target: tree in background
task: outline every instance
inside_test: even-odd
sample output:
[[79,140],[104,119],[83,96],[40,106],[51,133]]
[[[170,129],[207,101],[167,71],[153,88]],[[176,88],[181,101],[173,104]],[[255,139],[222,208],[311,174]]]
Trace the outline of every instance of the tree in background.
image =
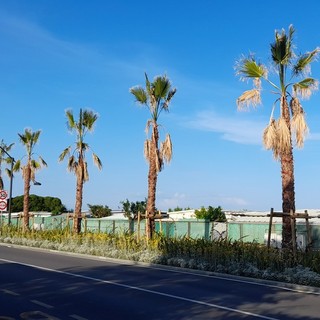
[[29,230],[29,201],[30,185],[30,181],[35,182],[35,172],[43,167],[47,167],[47,163],[43,160],[41,156],[38,156],[38,161],[33,159],[35,146],[38,142],[40,135],[41,131],[39,130],[34,132],[30,129],[25,129],[25,132],[22,134],[18,134],[20,141],[26,150],[26,162],[23,166],[21,160],[17,160],[13,168],[13,171],[16,172],[21,170],[24,183],[24,189],[23,212],[23,227],[24,231]]
[[197,219],[202,219],[219,222],[224,222],[226,221],[226,217],[224,212],[223,212],[221,207],[219,206],[215,208],[211,206],[207,207],[209,208],[202,207],[198,210],[195,210],[195,215]]
[[[44,197],[32,194],[29,197],[29,211],[37,211],[50,212],[54,215],[56,215],[60,213],[66,212],[66,209],[59,198],[53,197],[48,196]],[[23,200],[24,196],[22,195],[23,196],[19,196],[12,198],[12,212],[19,212],[23,211]]]
[[138,213],[142,214],[144,215],[146,211],[146,207],[147,201],[146,199],[143,201],[130,202],[127,198],[126,200],[121,202],[122,206],[122,210],[125,212],[124,215],[126,218],[136,220],[138,217]]
[[[148,182],[147,213],[146,234],[148,238],[151,238],[155,229],[154,217],[156,213],[156,190],[158,173],[162,170],[165,162],[170,162],[172,157],[172,145],[170,135],[167,133],[165,140],[159,145],[159,127],[158,120],[162,111],[169,111],[169,103],[176,92],[176,88],[171,88],[171,84],[169,80],[166,76],[159,76],[155,77],[153,82],[149,81],[147,74],[145,74],[145,89],[140,86],[131,88],[130,91],[134,96],[139,104],[146,106],[150,113],[151,117],[147,122],[146,129],[147,137],[144,148],[144,154],[146,159],[149,164]],[[151,134],[149,134],[151,128]]]
[[[255,106],[261,103],[261,83],[264,81],[271,85],[274,94],[276,94],[276,99],[273,105],[269,123],[263,134],[263,142],[265,147],[272,150],[275,159],[280,160],[281,164],[282,190],[282,209],[284,213],[295,212],[294,166],[292,136],[293,133],[297,147],[303,147],[305,135],[309,131],[305,119],[305,114],[301,104],[300,98],[308,98],[311,94],[313,90],[317,89],[318,83],[316,79],[310,77],[310,63],[315,60],[320,50],[317,48],[310,52],[296,56],[293,50],[293,40],[294,28],[290,25],[288,33],[283,30],[275,32],[275,40],[271,45],[271,57],[278,79],[278,83],[272,82],[269,77],[268,70],[266,66],[256,61],[252,54],[248,57],[244,57],[236,64],[236,72],[243,80],[252,79],[254,87],[250,90],[245,91],[237,100],[237,104],[239,109],[245,108],[251,105]],[[291,227],[291,218],[287,216],[283,216],[282,243],[284,248],[290,248],[292,244],[292,239],[293,235]],[[274,115],[278,104],[278,118]],[[291,87],[292,91],[288,91]]]
[[112,211],[106,204],[105,206],[101,205],[92,205],[88,204],[89,209],[91,213],[92,217],[97,218],[107,217],[112,215]]
[[[68,155],[68,170],[76,175],[76,198],[74,214],[74,218],[73,229],[75,233],[79,233],[81,230],[81,215],[83,195],[83,184],[89,180],[89,176],[87,168],[87,164],[85,156],[90,147],[84,140],[87,133],[94,131],[94,125],[99,116],[92,111],[80,109],[79,118],[78,122],[75,119],[72,110],[66,110],[67,126],[71,132],[76,134],[76,140],[74,150],[71,145],[65,149],[59,156],[59,161],[63,161]],[[94,153],[92,153],[94,163],[100,171],[102,168],[102,163],[98,156]]]
[[182,208],[178,206],[177,207],[173,209],[169,208],[168,211],[169,212],[176,212],[181,211],[192,210],[190,207]]
[[[9,152],[14,144],[15,143],[12,143],[9,145],[6,144],[3,139],[2,139],[0,143],[1,148],[0,149],[0,190],[3,190],[4,188],[4,182],[2,176],[2,163],[9,164],[11,163],[12,159],[8,157],[6,153],[4,152]],[[5,170],[8,176],[10,177],[12,173],[11,173],[9,169],[6,168]]]

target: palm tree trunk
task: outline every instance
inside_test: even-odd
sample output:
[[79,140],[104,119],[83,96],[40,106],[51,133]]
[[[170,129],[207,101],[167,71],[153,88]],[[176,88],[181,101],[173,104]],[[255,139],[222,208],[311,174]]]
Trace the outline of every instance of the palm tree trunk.
[[24,189],[23,208],[23,231],[27,231],[29,228],[29,199],[30,187],[31,173],[31,169],[29,164],[27,164],[27,165],[24,169]]
[[76,200],[74,214],[74,218],[73,227],[74,233],[78,233],[77,234],[81,232],[81,214],[83,195],[83,174],[77,174],[76,196]]
[[[290,148],[285,152],[281,152],[281,165],[282,187],[282,209],[284,213],[295,212],[295,200],[294,177],[294,164],[292,144],[290,125],[290,116],[288,104],[286,98],[282,97],[281,99],[282,113],[290,132]],[[282,221],[283,225],[282,230],[282,244],[283,248],[292,249],[292,238],[293,236],[291,226],[291,216],[283,216]]]
[[152,130],[151,145],[151,154],[149,163],[148,184],[147,212],[147,219],[146,232],[147,238],[151,239],[155,230],[155,224],[154,217],[156,209],[155,208],[156,196],[157,174],[157,153],[159,152],[158,147],[158,139],[159,141],[158,130],[156,126]]

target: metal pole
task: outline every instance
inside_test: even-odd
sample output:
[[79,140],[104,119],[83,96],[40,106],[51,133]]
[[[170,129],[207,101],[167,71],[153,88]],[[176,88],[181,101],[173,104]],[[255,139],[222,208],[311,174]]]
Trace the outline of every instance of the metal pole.
[[12,206],[11,208],[12,202],[12,194],[13,176],[13,168],[15,160],[12,156],[10,156],[8,152],[2,147],[0,145],[0,149],[10,158],[11,162],[11,166],[10,183],[9,199],[8,208],[8,224],[11,224],[11,220]]
[[11,222],[12,205],[12,194],[13,178],[13,170],[14,160],[15,159],[11,158],[11,166],[10,183],[9,197],[8,210],[8,223],[10,226]]

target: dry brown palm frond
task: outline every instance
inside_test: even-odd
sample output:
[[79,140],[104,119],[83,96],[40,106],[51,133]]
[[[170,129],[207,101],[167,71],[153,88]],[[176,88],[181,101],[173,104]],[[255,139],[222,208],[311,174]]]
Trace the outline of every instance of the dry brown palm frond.
[[311,96],[312,92],[318,90],[318,86],[319,84],[317,80],[312,78],[307,78],[293,85],[293,91],[294,95],[298,95],[301,96],[302,99],[307,99]]
[[83,179],[83,170],[81,166],[81,165],[78,164],[75,168],[74,170],[75,170],[76,175],[78,179]]
[[280,161],[281,151],[278,147],[279,146],[275,146],[273,149],[273,155],[274,159],[278,161],[279,159]]
[[172,144],[171,139],[169,134],[167,134],[165,141],[161,143],[160,152],[162,156],[162,158],[165,162],[169,163],[171,161],[172,157]]
[[278,142],[277,130],[276,123],[275,119],[270,119],[270,121],[268,125],[265,129],[263,133],[263,141],[264,147],[268,150],[273,149],[277,146]]
[[292,116],[294,116],[299,113],[300,113],[301,109],[301,105],[299,99],[297,97],[293,97],[290,102],[290,105]]
[[262,103],[261,102],[260,90],[256,88],[253,89],[249,90],[248,90],[243,93],[237,100],[237,105],[239,110],[242,110],[247,108],[251,105],[254,107]]
[[155,151],[155,160],[157,173],[161,171],[163,167],[163,162],[162,155],[157,151]]
[[293,117],[291,121],[291,127],[294,133],[295,133],[295,138],[298,149],[303,147],[305,138],[309,131],[305,118],[305,114],[302,108],[301,107],[301,111],[293,116]]
[[26,166],[24,166],[20,169],[22,170],[22,176],[24,180],[26,176]]
[[89,180],[89,175],[87,167],[87,163],[85,160],[83,163],[83,181],[85,182]]
[[290,131],[285,119],[282,117],[280,117],[277,122],[277,128],[278,144],[276,148],[280,153],[285,153],[289,151],[291,147],[291,136]]
[[149,129],[152,124],[153,121],[152,120],[148,120],[146,124],[145,132],[148,137],[149,131]]
[[30,173],[30,177],[31,181],[35,181],[35,170],[33,170],[31,169]]
[[146,158],[147,162],[150,162],[150,155],[151,145],[151,141],[148,139],[146,139],[144,145],[144,157]]

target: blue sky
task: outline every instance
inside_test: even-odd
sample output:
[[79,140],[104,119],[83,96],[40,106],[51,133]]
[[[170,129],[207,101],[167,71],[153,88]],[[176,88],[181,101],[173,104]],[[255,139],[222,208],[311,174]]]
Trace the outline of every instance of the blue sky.
[[[84,186],[83,210],[90,204],[101,204],[117,210],[122,200],[139,201],[147,197],[147,178],[148,166],[143,156],[144,131],[149,115],[147,109],[138,106],[129,92],[130,87],[144,84],[144,71],[151,77],[167,74],[177,91],[170,106],[170,112],[160,116],[162,138],[169,132],[173,143],[173,160],[159,175],[158,180],[156,206],[162,210],[178,207],[221,206],[225,209],[271,210],[281,208],[281,189],[280,164],[274,160],[271,152],[262,148],[262,130],[268,123],[272,105],[275,98],[269,86],[263,85],[262,105],[255,110],[244,112],[237,111],[236,98],[252,85],[240,81],[235,75],[234,64],[243,54],[254,53],[263,63],[270,64],[270,44],[274,38],[274,31],[294,25],[296,53],[310,51],[320,45],[320,2],[310,0],[308,10],[299,10],[301,1],[196,1],[162,1],[160,6],[158,2],[120,0],[114,1],[50,0],[0,1],[0,69],[1,139],[8,143],[16,142],[11,154],[16,159],[22,158],[25,152],[17,137],[26,128],[43,131],[35,151],[47,161],[48,167],[38,172],[36,179],[43,185],[31,187],[31,192],[39,195],[59,197],[68,209],[73,209],[75,200],[75,176],[66,170],[66,162],[58,163],[58,155],[75,140],[66,127],[65,110],[72,109],[77,116],[80,108],[92,110],[100,114],[94,132],[85,138],[104,163],[102,172],[93,166],[88,153],[90,179]],[[319,208],[320,95],[318,91],[308,101],[302,102],[307,115],[310,133],[303,150],[295,150],[296,207],[300,209]],[[14,177],[13,196],[24,193],[21,174]],[[312,76],[320,79],[320,63],[312,64]]]

